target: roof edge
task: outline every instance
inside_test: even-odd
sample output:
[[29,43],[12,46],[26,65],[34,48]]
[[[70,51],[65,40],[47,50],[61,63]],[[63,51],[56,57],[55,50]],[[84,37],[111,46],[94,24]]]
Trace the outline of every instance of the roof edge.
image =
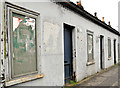
[[120,33],[116,30],[110,26],[108,25],[104,22],[99,19],[91,14],[85,10],[81,8],[72,2],[55,2],[58,4],[62,5],[62,6],[67,8],[80,15],[86,18],[96,24],[100,26],[113,33],[119,36],[120,36]]

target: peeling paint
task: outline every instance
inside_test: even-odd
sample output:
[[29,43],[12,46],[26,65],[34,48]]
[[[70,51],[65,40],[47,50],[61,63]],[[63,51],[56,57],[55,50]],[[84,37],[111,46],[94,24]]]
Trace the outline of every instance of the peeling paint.
[[[53,51],[51,52],[56,52],[57,48],[57,40],[59,36],[60,27],[56,24],[55,24],[48,22],[44,22],[44,42],[46,53],[50,52]],[[51,47],[48,47],[49,46]]]

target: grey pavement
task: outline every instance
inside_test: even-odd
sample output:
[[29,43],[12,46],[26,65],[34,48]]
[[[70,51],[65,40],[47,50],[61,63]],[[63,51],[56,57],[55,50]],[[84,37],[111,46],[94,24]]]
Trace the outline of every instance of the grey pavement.
[[106,71],[102,73],[97,75],[83,83],[76,86],[84,86],[82,87],[87,86],[99,86],[97,87],[101,86],[107,88],[105,87],[109,86],[109,88],[118,88],[118,79],[119,77],[120,78],[119,76],[118,78],[118,73],[119,73],[118,70],[118,66],[116,66],[112,68],[111,69]]

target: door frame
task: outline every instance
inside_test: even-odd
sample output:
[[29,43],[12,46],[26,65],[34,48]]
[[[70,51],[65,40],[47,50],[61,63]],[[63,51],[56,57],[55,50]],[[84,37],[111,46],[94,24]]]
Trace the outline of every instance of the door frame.
[[[70,27],[70,29],[72,33],[71,33],[71,37],[72,37],[72,47],[71,47],[72,48],[72,72],[73,72],[73,76],[72,76],[72,79],[73,81],[76,81],[76,40],[75,37],[76,37],[76,30],[75,30],[75,26],[72,25],[67,23],[63,23],[63,51],[64,51],[64,29],[65,29],[65,27]],[[65,77],[64,77],[64,84],[65,84]],[[63,70],[65,75],[65,71]],[[64,61],[64,60],[63,60]],[[64,62],[63,62],[64,63]],[[64,65],[64,64],[63,65]],[[64,66],[63,66],[64,67]],[[64,69],[65,69],[65,68]]]

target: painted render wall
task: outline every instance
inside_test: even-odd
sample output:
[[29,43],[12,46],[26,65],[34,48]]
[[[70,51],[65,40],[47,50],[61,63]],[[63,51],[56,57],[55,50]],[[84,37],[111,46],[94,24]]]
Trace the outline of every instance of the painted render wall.
[[[0,13],[0,16],[0,34],[1,32],[1,17],[2,19],[1,15]],[[1,14],[2,13],[1,10],[2,9],[1,6],[1,0],[0,1],[0,12]],[[1,74],[1,63],[0,65],[0,76]],[[1,42],[0,44],[0,52],[1,50]],[[1,51],[0,53],[0,60],[1,58]],[[1,35],[0,38],[1,40]]]
[[[0,62],[4,61],[3,60],[3,56],[2,53],[5,52],[1,50],[5,47],[2,46],[3,42],[2,40],[4,39],[3,36],[3,32],[2,31],[4,28],[3,24],[4,26],[4,8],[3,3],[4,5],[3,0],[0,0]],[[0,76],[2,79],[3,76],[2,75],[4,68],[2,63],[0,63]],[[1,79],[0,80],[0,86],[3,86],[1,82],[3,80]]]
[[[0,16],[0,34],[1,32],[1,17],[2,19],[1,15],[0,13]],[[1,0],[0,1],[0,12],[1,14],[2,13],[1,10],[2,8],[1,7],[2,3],[1,5]],[[1,48],[0,46],[0,50],[1,52]],[[0,51],[0,55],[1,57],[1,53]],[[1,35],[0,38],[1,40]],[[1,42],[0,45],[1,47]]]
[[[100,71],[100,46],[100,40],[99,36],[102,35],[103,35],[105,40],[104,41],[105,63],[105,68],[107,68],[113,65],[114,65],[114,60],[113,55],[114,57],[113,50],[113,40],[116,39],[116,43],[117,45],[118,43],[118,36],[106,30],[102,27],[97,25],[92,22],[73,12],[54,3],[50,2],[11,2],[14,0],[6,0],[14,4],[37,12],[40,13],[40,17],[39,15],[38,20],[37,26],[39,26],[39,29],[37,29],[37,35],[38,35],[37,39],[39,48],[36,50],[38,50],[38,54],[39,60],[42,62],[37,62],[41,64],[40,66],[39,64],[39,70],[41,70],[41,73],[44,73],[44,77],[43,78],[28,82],[19,84],[18,86],[63,86],[64,84],[64,34],[63,23],[66,23],[70,25],[75,26],[74,32],[75,36],[76,58],[74,61],[76,62],[76,67],[77,81],[79,81],[86,77],[91,75],[95,73]],[[88,66],[86,66],[87,62],[87,30],[94,32],[93,37],[94,35],[94,54],[95,64]],[[110,60],[108,60],[108,37],[110,37],[112,42],[111,44],[112,46],[112,59]],[[118,51],[116,50],[116,55],[118,56]],[[116,45],[116,49],[119,49],[118,48],[118,46]],[[117,63],[118,61],[118,57],[117,58]]]
[[[120,34],[120,15],[119,17],[120,13],[120,0],[118,3],[118,30]],[[119,58],[118,56],[119,59],[119,63],[120,61],[120,35],[119,38]]]
[[[120,35],[118,39],[119,41],[119,50],[118,59],[120,63]],[[119,32],[120,34],[120,30],[119,28]]]

